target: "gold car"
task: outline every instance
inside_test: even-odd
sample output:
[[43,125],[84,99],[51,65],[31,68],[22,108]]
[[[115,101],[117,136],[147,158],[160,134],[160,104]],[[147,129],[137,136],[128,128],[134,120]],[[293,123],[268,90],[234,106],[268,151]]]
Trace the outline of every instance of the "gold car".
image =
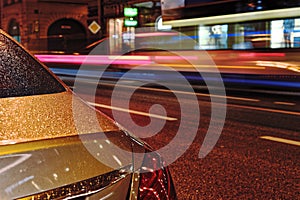
[[0,199],[118,199],[176,199],[176,194],[168,168],[163,166],[163,161],[157,153],[151,152],[151,148],[121,128],[116,123],[81,100],[62,82],[49,70],[32,56],[9,36],[0,30],[0,170]]

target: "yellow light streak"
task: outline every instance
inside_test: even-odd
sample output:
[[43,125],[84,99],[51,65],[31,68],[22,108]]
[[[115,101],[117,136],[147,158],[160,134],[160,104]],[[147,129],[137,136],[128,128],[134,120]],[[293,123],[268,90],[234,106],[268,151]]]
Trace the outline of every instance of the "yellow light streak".
[[295,103],[285,102],[274,102],[274,104],[281,105],[293,106],[297,105]]
[[300,7],[295,7],[297,8],[290,8],[273,10],[263,11],[258,11],[254,13],[252,12],[233,14],[224,15],[209,17],[198,18],[179,20],[168,21],[164,21],[164,25],[172,25],[172,27],[180,27],[197,25],[206,24],[206,25],[213,24],[220,24],[233,23],[250,21],[261,20],[270,19],[287,18],[291,18],[296,16],[300,16]]
[[125,112],[138,115],[150,117],[154,117],[154,118],[166,120],[171,121],[177,121],[178,119],[176,118],[163,116],[149,113],[138,111],[122,108],[118,107],[110,106],[104,104],[100,104],[96,103],[88,102],[90,105],[102,108],[108,109],[115,110],[123,112]]
[[293,115],[300,116],[300,112],[295,112],[291,111],[281,110],[266,108],[256,107],[250,106],[246,106],[238,105],[228,104],[228,106],[233,107],[244,109],[248,109],[253,110],[262,111],[276,113],[284,114]]
[[[176,90],[171,90],[155,88],[142,87],[138,89],[149,91],[162,92],[169,93],[173,93],[189,95],[194,95],[207,97],[224,98],[234,100],[246,101],[253,102],[260,102],[260,100],[259,99],[245,98],[241,97],[227,96],[229,95],[224,96],[211,94],[198,93],[190,92]],[[137,88],[134,86],[124,85],[120,85],[117,87],[132,88]],[[114,86],[114,84],[106,83],[102,83],[102,85]]]
[[265,140],[269,140],[282,143],[293,145],[300,146],[300,141],[291,140],[287,139],[281,138],[270,136],[261,136],[260,138]]

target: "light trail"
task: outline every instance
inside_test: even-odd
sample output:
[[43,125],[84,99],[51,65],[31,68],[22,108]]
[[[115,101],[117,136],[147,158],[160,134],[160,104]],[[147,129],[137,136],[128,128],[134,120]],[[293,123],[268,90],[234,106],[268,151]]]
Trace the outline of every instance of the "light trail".
[[291,140],[287,139],[281,138],[270,136],[262,136],[259,138],[266,140],[267,140],[283,143],[293,145],[300,146],[300,141]]
[[[182,91],[176,90],[171,90],[155,88],[143,87],[139,87],[140,90],[152,91],[157,92],[161,92],[178,94],[193,95],[208,97],[223,98],[227,98],[227,99],[243,101],[254,102],[259,102],[262,101],[258,99],[239,97],[229,96],[225,96],[209,94],[205,94],[189,92]],[[95,84],[95,82],[92,82],[88,80],[84,80],[83,78],[83,81],[77,80],[77,82],[81,82],[89,84]],[[122,85],[118,85],[118,87],[129,88],[135,88],[136,90],[136,86]],[[110,83],[106,83],[102,82],[101,85],[112,87],[116,85]]]
[[[155,88],[140,87],[139,89],[151,91],[161,92],[172,93],[182,94],[191,95],[203,96],[208,97],[225,98],[233,100],[247,101],[254,102],[259,102],[260,100],[258,99],[246,98],[230,96],[225,96],[209,94],[205,94],[189,92],[181,91],[175,90],[177,91],[163,89]],[[133,86],[118,85],[118,87],[132,88],[136,88],[137,87]],[[104,83],[102,85],[114,86],[114,84]]]
[[293,106],[297,105],[295,103],[285,102],[274,102],[274,104],[281,105]]
[[[201,70],[204,69],[244,69],[261,70],[266,70],[266,67],[262,66],[247,66],[229,65],[208,65],[210,64],[205,65],[201,65],[183,64],[172,64],[174,63],[167,64],[169,63],[163,64],[159,64],[159,63],[157,64],[153,64],[150,66],[155,66],[160,67],[164,66],[174,68],[189,68],[193,69],[193,68],[197,69],[197,71],[201,69]],[[164,69],[163,67],[162,69]],[[214,72],[213,70],[212,72]]]
[[300,116],[300,112],[296,112],[290,111],[282,110],[267,108],[256,107],[250,106],[237,105],[231,104],[227,104],[227,106],[239,108],[244,109],[246,109],[260,111],[269,112],[282,114],[293,115]]
[[178,119],[176,118],[163,116],[149,113],[138,111],[122,108],[118,107],[110,106],[103,104],[94,103],[90,102],[86,102],[89,104],[93,106],[102,108],[114,110],[122,112],[130,113],[132,114],[144,116],[151,117],[159,119],[161,119],[169,121],[177,121]]

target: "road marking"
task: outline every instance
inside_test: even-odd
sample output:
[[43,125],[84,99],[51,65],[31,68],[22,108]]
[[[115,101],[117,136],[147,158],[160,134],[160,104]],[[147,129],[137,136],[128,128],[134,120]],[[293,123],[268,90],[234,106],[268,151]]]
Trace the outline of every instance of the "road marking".
[[261,136],[260,138],[262,139],[269,140],[282,143],[289,144],[293,145],[300,146],[300,141],[291,140],[287,139],[281,138],[270,136]]
[[281,105],[293,106],[297,105],[295,103],[285,102],[274,102],[274,104]]
[[293,115],[300,116],[300,112],[296,112],[290,111],[281,110],[266,108],[257,107],[249,106],[237,105],[231,104],[227,104],[227,106],[235,107],[238,108],[247,109],[254,110],[263,111],[277,113],[284,114]]
[[107,109],[115,110],[123,112],[125,112],[138,115],[144,116],[151,117],[159,119],[161,119],[169,121],[175,121],[179,120],[177,118],[169,117],[153,114],[148,113],[144,112],[137,111],[133,110],[126,109],[118,107],[110,106],[103,104],[101,104],[89,102],[87,103],[93,106]]

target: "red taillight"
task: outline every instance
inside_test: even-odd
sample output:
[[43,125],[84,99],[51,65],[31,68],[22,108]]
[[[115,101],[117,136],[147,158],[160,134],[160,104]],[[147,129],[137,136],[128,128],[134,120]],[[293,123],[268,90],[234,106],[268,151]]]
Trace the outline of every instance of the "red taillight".
[[176,194],[172,180],[168,168],[164,167],[160,157],[156,153],[152,152],[153,153],[147,153],[144,159],[142,169],[141,167],[140,175],[139,196],[139,200],[172,200],[177,199]]

